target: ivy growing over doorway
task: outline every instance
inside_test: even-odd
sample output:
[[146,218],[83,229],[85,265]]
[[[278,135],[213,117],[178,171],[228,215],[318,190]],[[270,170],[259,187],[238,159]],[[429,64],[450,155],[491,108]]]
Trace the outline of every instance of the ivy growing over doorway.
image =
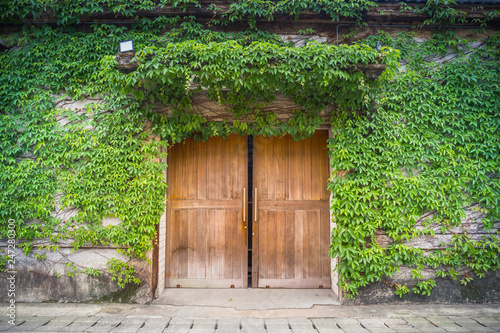
[[[335,136],[329,142],[332,166],[336,172],[328,186],[333,195],[332,209],[338,227],[332,233],[331,255],[342,258],[338,268],[342,287],[351,297],[368,284],[391,276],[399,267],[408,266],[413,270],[415,285],[394,285],[397,295],[411,291],[428,295],[435,281],[420,279],[424,267],[436,267],[439,276],[459,277],[465,285],[471,278],[455,273],[460,267],[469,267],[479,276],[498,267],[499,246],[494,232],[481,240],[472,239],[466,232],[452,236],[442,250],[427,253],[407,244],[406,240],[451,229],[464,218],[464,206],[474,204],[488,215],[483,221],[485,230],[491,230],[499,217],[499,136],[498,35],[490,36],[478,51],[452,33],[439,34],[420,45],[408,34],[394,39],[384,34],[347,46],[310,43],[300,50],[265,32],[254,29],[238,33],[225,33],[209,29],[191,18],[142,19],[129,29],[96,23],[87,33],[79,32],[64,24],[77,22],[81,14],[99,12],[103,3],[89,0],[81,7],[53,7],[59,2],[48,2],[39,9],[15,0],[21,11],[4,12],[3,20],[40,15],[50,7],[57,15],[61,28],[34,28],[9,36],[13,49],[0,53],[0,109],[1,180],[0,219],[14,218],[25,254],[44,258],[37,250],[58,251],[60,242],[71,241],[74,249],[100,244],[119,247],[124,254],[145,260],[155,238],[156,226],[164,209],[165,184],[163,179],[165,147],[199,132],[202,138],[233,133],[273,136],[289,134],[298,139],[311,135],[323,121],[319,113],[327,104],[337,105],[331,121]],[[192,96],[204,87],[212,100],[231,107],[235,122],[209,122],[191,110]],[[259,17],[274,18],[274,2],[241,1],[222,17],[230,21],[245,17],[252,21]],[[133,74],[118,73],[114,56],[117,41],[131,38],[136,42],[139,67]],[[301,106],[288,122],[279,121],[276,115],[258,111],[260,107],[273,99],[277,90]],[[131,267],[112,258],[108,264],[110,272],[121,286],[129,282],[138,282]],[[389,69],[379,81],[369,80],[353,68],[354,64],[385,63]],[[356,18],[371,3],[359,1],[350,10],[343,1],[330,12]],[[152,4],[145,1],[114,7],[119,14],[130,15]],[[303,9],[323,10],[319,2],[297,2],[300,7],[281,8],[296,16]],[[86,98],[99,98],[82,109],[66,110],[64,104]],[[452,49],[457,58],[441,64],[432,63],[433,56],[448,54]],[[75,210],[76,215],[64,220],[52,214],[56,209]],[[117,217],[124,222],[103,228],[101,222],[104,217]],[[83,272],[97,276],[101,272],[72,266],[67,275]],[[157,104],[173,108],[169,118],[155,112]],[[420,216],[431,211],[433,218],[415,229]],[[379,39],[387,45],[380,54],[372,48]],[[395,76],[400,53],[406,70]],[[1,235],[7,237],[7,225],[0,226]],[[437,6],[432,7],[432,18],[439,17]]]
[[[58,251],[60,245],[69,242],[74,250],[87,246],[113,246],[127,256],[146,260],[146,252],[152,248],[157,224],[164,209],[165,182],[163,176],[166,147],[196,133],[203,138],[216,135],[224,137],[234,132],[253,135],[291,135],[298,139],[311,135],[324,121],[318,114],[326,104],[336,102],[344,108],[363,108],[370,103],[370,91],[377,83],[364,77],[353,65],[382,62],[394,70],[399,52],[386,48],[382,54],[365,45],[341,46],[314,44],[298,49],[271,34],[252,31],[234,34],[207,30],[191,19],[174,18],[139,22],[133,29],[95,24],[90,32],[77,32],[69,28],[34,28],[9,36],[14,48],[1,53],[1,103],[2,191],[0,215],[3,220],[15,219],[18,238],[25,254],[44,260],[44,251]],[[191,97],[203,88],[213,101],[231,106],[234,122],[209,122],[191,110]],[[138,50],[136,58],[141,64],[136,72],[125,75],[117,71],[114,57],[118,40],[133,38]],[[275,114],[260,112],[259,108],[273,100],[275,90],[299,104],[293,118],[280,122]],[[138,281],[125,263],[112,259],[108,263],[110,272],[120,285]],[[67,273],[69,277],[82,272],[98,276],[101,271],[73,265]],[[65,105],[84,98],[95,99],[78,109],[66,109]],[[155,112],[156,103],[174,108],[169,118]],[[110,217],[119,218],[123,223],[104,227],[100,221]],[[177,26],[165,34],[157,34],[166,25]],[[53,211],[74,212],[65,219]],[[0,232],[6,237],[8,226],[2,225]],[[344,91],[343,99],[329,92]],[[199,85],[192,89],[188,85]]]

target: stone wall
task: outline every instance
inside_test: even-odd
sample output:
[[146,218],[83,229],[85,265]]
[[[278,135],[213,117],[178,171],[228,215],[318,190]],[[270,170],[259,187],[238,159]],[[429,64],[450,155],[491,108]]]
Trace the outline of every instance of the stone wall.
[[[26,257],[21,248],[22,240],[17,240],[15,262],[16,274],[16,302],[67,302],[106,301],[127,302],[144,304],[152,301],[152,267],[145,261],[131,260],[117,251],[116,247],[104,246],[82,247],[75,251],[71,245],[72,239],[67,239],[58,243],[59,251],[45,250],[44,246],[52,245],[47,239],[38,239],[33,242],[33,250]],[[107,273],[107,261],[113,258],[127,262],[132,265],[138,273],[138,277],[142,281],[141,285],[130,284],[123,289],[118,287],[116,281],[112,281]],[[91,103],[99,103],[100,99],[88,99],[80,101],[74,101],[67,99],[61,99],[56,103],[56,107],[71,110],[76,113],[85,114],[86,106]],[[73,207],[62,210],[59,204],[61,193],[54,195],[55,210],[51,213],[53,217],[61,219],[62,223],[77,214],[79,210]],[[0,288],[7,291],[9,283],[7,279],[11,273],[4,272],[0,274]],[[117,225],[123,221],[117,218],[108,217],[101,221],[103,226],[112,225]],[[86,275],[84,272],[87,267],[102,271],[99,276]],[[0,240],[0,252],[7,253],[8,245],[5,240]],[[66,274],[72,272],[72,266],[83,272],[72,277]],[[7,293],[0,293],[0,302],[9,302]],[[68,123],[64,116],[57,120],[62,127]],[[152,250],[146,256],[152,260]],[[41,256],[46,256],[44,260],[37,259]],[[31,221],[27,223],[39,223],[39,221]]]
[[[436,278],[436,272],[439,268],[425,268],[422,273],[422,280],[434,279],[437,285],[433,290],[430,296],[415,295],[411,291],[401,298],[394,294],[394,284],[405,284],[410,287],[418,281],[413,279],[411,269],[403,266],[399,272],[394,273],[393,277],[387,279],[359,289],[359,294],[352,300],[344,300],[345,304],[369,304],[403,302],[432,303],[500,303],[500,271],[488,272],[484,278],[479,278],[466,267],[456,271],[462,276],[466,274],[474,279],[466,285],[460,283],[461,276],[454,281],[451,277],[441,278]],[[426,252],[444,249],[454,235],[467,233],[474,240],[478,241],[491,233],[484,230],[482,220],[487,215],[480,211],[478,206],[474,205],[465,209],[466,216],[459,227],[448,230],[444,233],[440,233],[440,225],[434,224],[429,227],[435,231],[435,236],[420,236],[405,242],[406,245],[422,249]],[[377,243],[383,247],[389,245],[392,240],[381,231],[377,231],[375,239]],[[422,222],[427,218],[432,218],[430,213],[422,216],[416,225],[416,229],[423,229]],[[500,229],[500,222],[496,222],[493,229],[493,233]]]
[[[351,305],[368,304],[395,303],[500,303],[500,271],[488,272],[484,278],[476,278],[470,282],[465,286],[460,283],[459,279],[454,280],[449,277],[442,279],[436,279],[436,286],[433,290],[430,296],[420,295],[413,294],[411,291],[407,294],[400,297],[394,294],[394,288],[390,283],[412,283],[410,270],[406,268],[401,270],[401,273],[388,280],[375,283],[363,288],[359,288],[359,294],[352,299],[344,299],[343,304]],[[424,276],[435,277],[434,271],[426,269],[423,273]]]

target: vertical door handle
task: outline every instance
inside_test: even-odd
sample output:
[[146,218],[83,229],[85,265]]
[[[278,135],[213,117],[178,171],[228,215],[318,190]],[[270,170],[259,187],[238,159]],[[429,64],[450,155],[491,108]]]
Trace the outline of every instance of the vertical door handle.
[[255,188],[254,193],[254,208],[255,206],[254,215],[254,221],[257,222],[257,220],[258,214],[257,216],[258,209],[257,205],[258,205],[257,203],[258,201],[257,188]]
[[243,222],[246,222],[246,188],[243,188]]

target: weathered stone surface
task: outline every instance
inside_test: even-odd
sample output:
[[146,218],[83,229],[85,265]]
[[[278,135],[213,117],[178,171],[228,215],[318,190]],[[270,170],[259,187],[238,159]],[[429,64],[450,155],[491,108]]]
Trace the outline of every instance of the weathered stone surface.
[[[231,122],[236,119],[230,112],[232,105],[222,105],[208,98],[206,92],[194,93],[192,99],[192,108],[194,112],[201,115],[209,121],[226,121]],[[259,105],[264,101],[258,101],[256,108],[262,113],[273,113],[277,115],[277,120],[286,121],[292,117],[294,112],[298,110],[303,110],[300,106],[294,103],[284,95],[276,95],[276,99],[263,105]],[[334,109],[334,105],[327,105],[320,115],[325,121],[322,129],[328,129],[329,127],[328,123],[331,115]],[[168,116],[172,115],[173,111],[171,107],[165,107],[158,103],[155,108],[157,112]],[[252,115],[245,116],[239,120],[252,122]]]
[[390,283],[402,283],[406,282],[410,286],[416,282],[408,278],[403,280],[395,281],[395,279],[375,283],[363,288],[359,288],[359,294],[352,300],[345,299],[343,304],[369,304],[392,303],[496,303],[500,302],[500,270],[493,272],[488,272],[484,278],[475,278],[465,286],[460,283],[459,279],[453,280],[450,278],[440,279],[435,279],[436,285],[430,296],[415,295],[411,291],[401,298],[394,294],[394,288]]
[[130,73],[134,71],[138,68],[139,64],[136,60],[133,60],[134,56],[135,56],[135,52],[124,52],[126,53],[121,53],[117,54],[115,58],[118,63],[118,67],[119,71],[125,74]]
[[[106,269],[106,263],[111,257],[127,260],[123,255],[117,253],[115,249],[82,249],[72,252],[70,248],[60,248],[58,252],[41,250],[33,250],[33,253],[45,254],[47,258],[42,261],[35,259],[32,254],[26,257],[19,247],[16,251],[16,302],[42,302],[47,301],[70,302],[76,302],[97,300],[105,296],[120,290],[118,286],[106,274],[102,274],[98,277],[92,277],[82,273],[70,278],[66,275],[71,269],[64,264],[72,263],[80,269],[87,267]],[[144,304],[151,300],[148,284],[138,289],[139,293],[135,296],[129,296],[134,302]],[[150,268],[146,262],[134,262],[135,268],[145,275],[149,275]],[[8,282],[5,278],[10,272],[0,273],[0,288],[8,289]],[[8,294],[3,292],[0,296],[0,301],[8,301]]]
[[279,34],[279,37],[285,42],[292,42],[297,47],[301,47],[305,45],[307,41],[312,41],[320,43],[325,42],[327,42],[328,37],[323,37],[316,35],[300,35],[288,34],[290,35]]

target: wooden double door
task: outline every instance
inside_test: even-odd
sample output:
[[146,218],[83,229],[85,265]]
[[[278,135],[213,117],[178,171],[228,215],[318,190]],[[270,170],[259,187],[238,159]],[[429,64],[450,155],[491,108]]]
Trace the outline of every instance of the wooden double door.
[[219,288],[247,288],[250,274],[252,287],[267,288],[327,288],[331,287],[330,274],[330,260],[328,255],[330,235],[329,204],[329,194],[326,188],[328,177],[328,159],[326,147],[327,131],[320,131],[308,139],[296,142],[289,136],[268,138],[254,137],[250,148],[247,137],[232,134],[225,140],[216,136],[205,142],[188,139],[170,149],[167,162],[168,168],[166,251],[166,287]]

